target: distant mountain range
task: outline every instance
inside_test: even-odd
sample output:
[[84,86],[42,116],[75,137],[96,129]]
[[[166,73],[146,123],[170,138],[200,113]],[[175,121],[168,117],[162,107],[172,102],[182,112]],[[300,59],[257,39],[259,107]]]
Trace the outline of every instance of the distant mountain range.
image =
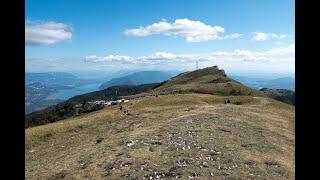
[[286,89],[288,90],[295,91],[295,82],[294,78],[290,77],[286,77],[271,79],[253,78],[252,77],[238,76],[230,75],[230,77],[237,81],[238,81],[252,88],[259,89],[263,88],[282,89]]
[[93,79],[88,79],[80,78],[74,75],[69,73],[59,72],[49,72],[45,73],[26,73],[25,79],[25,83],[27,84],[36,83],[41,83],[51,88],[60,89],[65,89],[72,88],[88,84],[99,82],[101,80]]
[[57,99],[49,99],[51,100],[46,99],[50,94],[58,92],[59,90],[68,89],[72,89],[81,86],[85,85],[99,82],[99,80],[93,79],[87,79],[79,78],[70,73],[58,72],[48,72],[46,73],[26,73],[25,76],[25,113],[28,113],[45,108],[49,106],[54,105],[62,101]]
[[144,84],[161,82],[169,79],[174,76],[178,74],[178,72],[173,72],[155,71],[142,71],[138,72],[135,72],[133,73],[122,77],[116,78],[111,79],[111,80],[104,83],[98,88],[101,89],[105,89],[112,86],[125,85],[135,85]]
[[[25,104],[25,113],[30,113],[35,111],[40,110],[55,104],[62,101],[61,99],[47,99],[51,94],[56,93],[61,90],[71,89],[71,92],[74,88],[76,94],[76,88],[78,89],[85,86],[85,85],[97,83],[102,84],[98,89],[102,90],[112,86],[123,85],[136,85],[152,83],[161,82],[169,79],[180,72],[176,71],[138,71],[140,72],[132,71],[125,71],[110,73],[108,77],[99,77],[95,74],[85,73],[74,73],[78,75],[77,76],[73,74],[64,72],[56,72],[34,73],[26,73],[25,82],[26,93]],[[91,79],[86,78],[89,74]]]
[[47,86],[42,83],[38,82],[33,82],[35,83],[26,84],[25,87],[25,113],[29,113],[38,110],[40,110],[49,106],[57,104],[61,100],[47,100],[46,98],[49,94],[57,92],[57,90],[52,88],[47,87]]
[[294,106],[295,104],[295,92],[289,90],[283,89],[275,89],[263,88],[259,90],[269,97],[285,103],[290,104]]

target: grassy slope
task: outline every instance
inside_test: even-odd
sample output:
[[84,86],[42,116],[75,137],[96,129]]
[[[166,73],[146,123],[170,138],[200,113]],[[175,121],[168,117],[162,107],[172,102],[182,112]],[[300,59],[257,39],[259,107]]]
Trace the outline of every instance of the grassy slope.
[[215,65],[214,67],[210,67],[190,72],[183,73],[173,78],[169,81],[163,84],[159,87],[154,90],[155,93],[159,93],[159,92],[164,94],[176,92],[181,93],[201,93],[219,95],[241,95],[260,96],[264,96],[264,94],[258,91],[245,86],[238,82],[232,79],[228,78],[223,70],[218,69]]
[[[181,176],[185,179],[196,174],[202,179],[232,179],[294,179],[294,107],[268,98],[247,96],[230,96],[231,103],[242,104],[240,105],[222,103],[225,97],[207,94],[192,93],[190,94],[180,94],[142,97],[126,104],[122,111],[117,107],[101,110],[75,118],[61,121],[51,124],[26,129],[26,179],[57,179],[61,178],[70,179],[143,179],[140,177],[157,174],[172,177]],[[129,139],[136,143],[131,146],[126,145]],[[97,138],[105,138],[101,143],[96,144]],[[123,110],[129,110],[131,115],[124,114]],[[205,161],[208,167],[199,167]],[[187,167],[179,167],[185,163]],[[129,166],[121,166],[125,163]]]

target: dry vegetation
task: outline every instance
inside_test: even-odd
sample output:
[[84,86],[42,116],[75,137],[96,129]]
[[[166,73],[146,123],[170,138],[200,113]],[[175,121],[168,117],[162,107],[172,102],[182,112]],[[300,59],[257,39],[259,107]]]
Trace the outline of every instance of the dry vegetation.
[[[186,179],[190,178],[207,179],[294,179],[295,164],[294,159],[295,136],[294,107],[268,98],[260,93],[226,77],[223,71],[213,67],[182,74],[150,91],[125,98],[132,100],[123,105],[122,111],[118,106],[104,109],[74,118],[64,120],[50,124],[26,129],[26,179],[33,179],[170,179],[179,178]],[[224,103],[226,99],[230,100],[229,104]]]
[[238,82],[232,79],[228,78],[223,70],[218,69],[219,68],[216,66],[201,69],[194,71],[183,73],[173,78],[169,81],[163,84],[159,87],[152,91],[155,93],[167,94],[178,93],[200,93],[218,95],[226,96],[229,95],[254,96],[259,96],[266,97],[263,93],[245,86]]
[[[188,94],[177,94],[141,97],[126,103],[121,111],[118,107],[104,109],[81,116],[46,125],[26,129],[26,179],[150,179],[163,178],[168,179],[179,178],[186,179],[190,178],[207,179],[294,179],[294,148],[295,144],[294,123],[294,107],[265,97],[241,96],[231,96],[227,97],[208,94],[192,93]],[[223,104],[226,98],[230,98],[231,104]],[[128,109],[129,113],[123,113]]]

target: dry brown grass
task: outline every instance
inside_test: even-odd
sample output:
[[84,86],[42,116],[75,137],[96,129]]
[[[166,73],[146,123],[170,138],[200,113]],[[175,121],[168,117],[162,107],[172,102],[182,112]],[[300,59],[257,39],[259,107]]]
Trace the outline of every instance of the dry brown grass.
[[[105,109],[82,116],[42,126],[26,129],[26,179],[141,179],[150,175],[155,176],[176,177],[180,176],[184,179],[197,174],[199,179],[294,179],[294,107],[262,97],[240,96],[234,96],[226,97],[203,94],[178,94],[174,95],[161,95],[157,97],[151,96],[132,101],[124,105],[121,112],[118,107]],[[223,104],[225,98],[238,103],[234,104]],[[122,110],[129,110],[131,115],[124,114]],[[135,142],[132,146],[128,146],[129,139]],[[208,167],[199,167],[204,161]],[[97,138],[103,138],[102,142],[96,143]],[[186,161],[186,167],[178,167],[184,163],[180,163]]]

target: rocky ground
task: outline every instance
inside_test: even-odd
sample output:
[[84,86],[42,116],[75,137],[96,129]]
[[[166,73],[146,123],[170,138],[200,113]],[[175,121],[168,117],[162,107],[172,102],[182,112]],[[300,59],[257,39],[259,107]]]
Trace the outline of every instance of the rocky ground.
[[[122,110],[117,107],[105,109],[75,118],[62,121],[47,125],[26,129],[26,179],[173,179],[177,178],[186,179],[194,178],[201,179],[294,179],[294,107],[286,104],[262,97],[228,97],[200,94],[169,95],[153,96],[133,100],[123,106]],[[224,104],[224,98],[230,98],[231,104]]]

